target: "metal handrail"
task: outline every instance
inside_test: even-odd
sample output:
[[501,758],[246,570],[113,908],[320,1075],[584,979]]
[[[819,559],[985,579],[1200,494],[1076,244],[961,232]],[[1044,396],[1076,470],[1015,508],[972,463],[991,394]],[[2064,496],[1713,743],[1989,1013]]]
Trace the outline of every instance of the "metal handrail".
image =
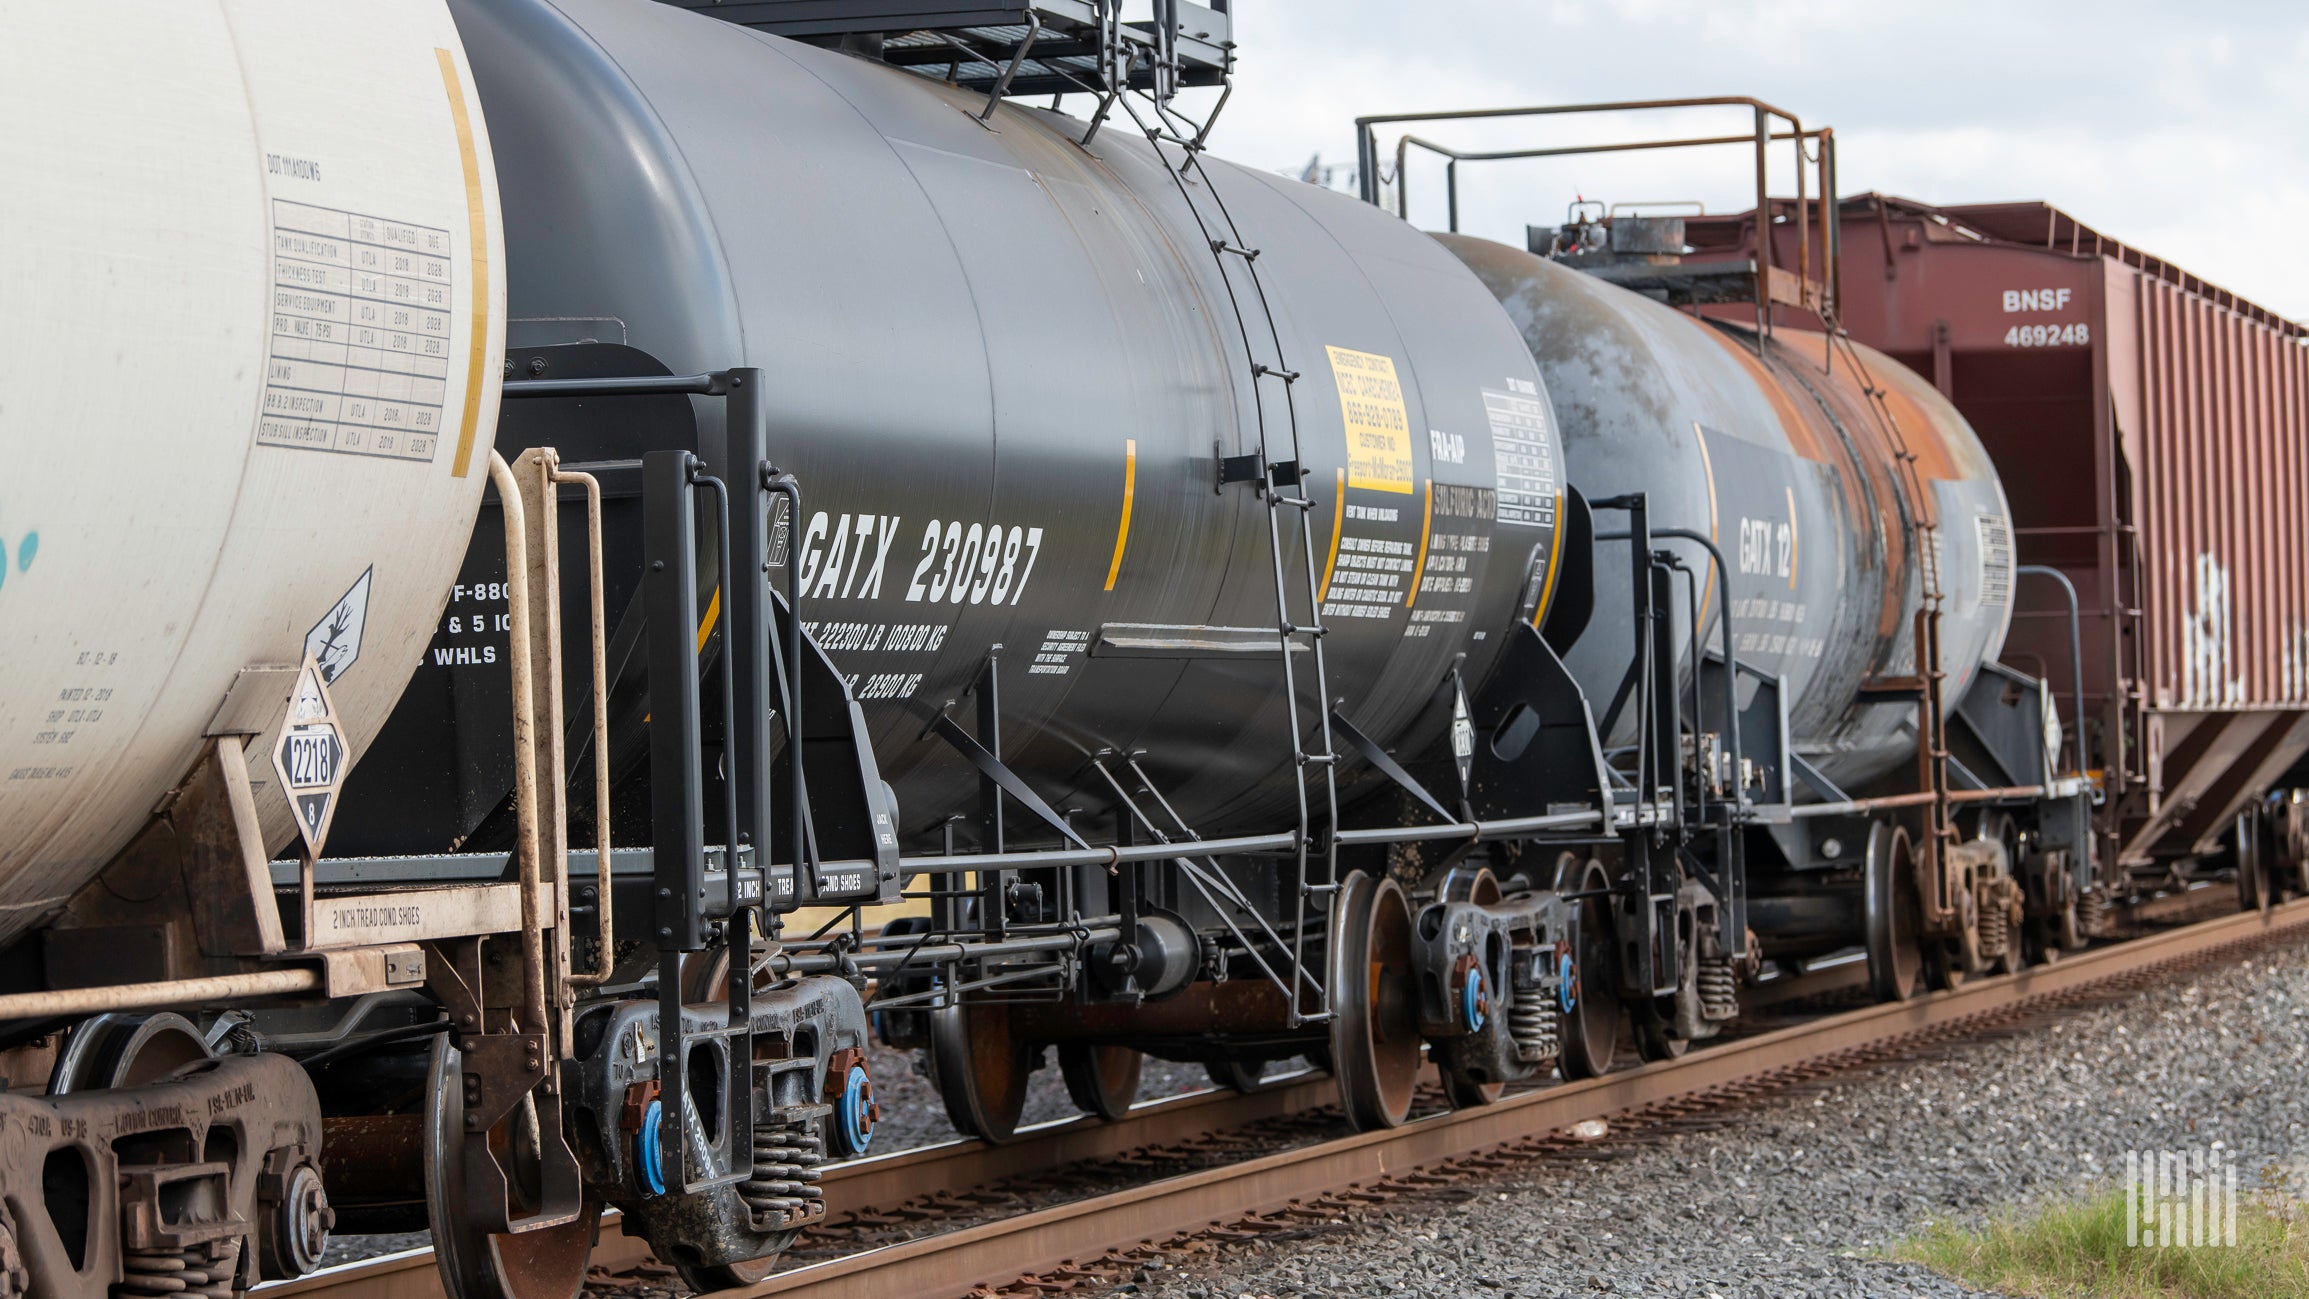
[[[1755,292],[1759,341],[1769,336],[1773,325],[1768,280],[1776,267],[1767,174],[1769,145],[1781,141],[1792,142],[1796,152],[1797,277],[1807,306],[1826,319],[1832,319],[1840,301],[1840,220],[1835,197],[1834,141],[1832,128],[1806,129],[1794,113],[1748,95],[1704,97],[1374,115],[1356,118],[1360,197],[1382,207],[1377,130],[1379,126],[1714,107],[1744,107],[1754,112],[1755,130],[1748,134],[1506,150],[1463,151],[1408,132],[1398,139],[1395,158],[1396,215],[1408,220],[1407,157],[1412,145],[1445,158],[1449,229],[1458,230],[1457,167],[1460,163],[1753,143],[1755,151],[1757,246]],[[1810,198],[1805,180],[1807,163],[1813,168],[1822,199],[1823,273],[1818,298],[1810,298]],[[1818,155],[1808,159],[1803,148],[1806,140],[1818,142]],[[1784,131],[1772,126],[1775,119],[1788,125]]]

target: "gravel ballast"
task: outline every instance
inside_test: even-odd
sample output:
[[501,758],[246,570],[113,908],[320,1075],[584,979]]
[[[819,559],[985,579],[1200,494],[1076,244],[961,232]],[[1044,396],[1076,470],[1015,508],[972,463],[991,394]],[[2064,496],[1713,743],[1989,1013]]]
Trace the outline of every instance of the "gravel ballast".
[[2219,1147],[2250,1187],[2263,1169],[2309,1158],[2303,1125],[2309,1073],[2309,950],[2268,949],[2245,962],[2201,971],[2013,1037],[1991,1039],[1760,1101],[1716,1129],[1605,1142],[1454,1190],[1462,1204],[1405,1203],[1353,1214],[1353,1221],[1297,1239],[1236,1243],[1143,1272],[1113,1292],[1159,1299],[1296,1299],[1300,1297],[1653,1295],[1772,1299],[1818,1296],[1956,1296],[1982,1293],[1880,1255],[1887,1246],[1935,1221],[1977,1222],[2000,1208],[2107,1186],[2123,1175],[2125,1151]]

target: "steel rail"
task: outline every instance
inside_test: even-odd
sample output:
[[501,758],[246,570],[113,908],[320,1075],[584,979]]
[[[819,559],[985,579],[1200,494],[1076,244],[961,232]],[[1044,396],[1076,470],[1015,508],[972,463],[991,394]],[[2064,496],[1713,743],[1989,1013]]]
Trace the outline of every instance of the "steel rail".
[[2090,987],[2112,979],[2309,925],[2309,900],[2117,944],[1914,1001],[1878,1005],[1597,1078],[1531,1091],[1485,1107],[1456,1111],[1380,1131],[1168,1179],[1108,1195],[795,1269],[726,1296],[834,1299],[869,1294],[885,1299],[949,1299],[981,1283],[998,1283],[1355,1185],[1476,1154],[1574,1123],[1762,1077],[1805,1062],[1873,1047]]
[[[1913,1001],[1866,1007],[1598,1078],[1540,1088],[1485,1107],[1436,1115],[1406,1125],[1150,1183],[1128,1190],[796,1268],[747,1289],[722,1292],[721,1298],[783,1296],[795,1299],[937,1299],[1282,1206],[1323,1193],[1467,1157],[1591,1119],[1773,1075],[1824,1058],[1888,1045],[2273,936],[2309,929],[2309,899],[2132,939]],[[832,1203],[862,1210],[1184,1139],[1324,1104],[1334,1093],[1329,1077],[1298,1074],[1250,1095],[1208,1092],[1144,1103],[1118,1124],[1082,1117],[1027,1129],[1009,1146],[960,1141],[830,1166],[824,1178]],[[335,1299],[442,1299],[431,1250],[419,1249],[331,1267],[293,1281],[266,1283],[249,1293],[274,1299],[316,1294]],[[647,1257],[643,1242],[623,1236],[608,1213],[593,1261],[613,1268]],[[1850,982],[1826,976],[1802,993]]]
[[[1213,1089],[1138,1103],[1124,1120],[1109,1122],[1085,1115],[1023,1127],[1014,1141],[1000,1146],[964,1139],[828,1165],[821,1183],[828,1191],[831,1224],[840,1224],[860,1210],[886,1206],[934,1193],[967,1191],[1001,1179],[1173,1143],[1327,1105],[1336,1099],[1330,1077],[1310,1070],[1276,1074],[1251,1094]],[[261,1284],[249,1293],[273,1297],[328,1294],[334,1299],[443,1299],[431,1249],[421,1247],[328,1267],[298,1279]],[[648,1258],[646,1244],[619,1231],[616,1212],[605,1213],[593,1263],[615,1268]]]
[[1050,1170],[1066,1164],[1112,1157],[1149,1146],[1170,1144],[1210,1132],[1227,1130],[1334,1102],[1336,1089],[1328,1075],[1304,1071],[1279,1077],[1253,1093],[1203,1092],[1141,1103],[1120,1123],[1082,1116],[1023,1130],[1018,1140],[997,1147],[967,1139],[829,1166],[821,1183],[827,1188],[831,1221],[842,1221],[846,1209],[885,1206],[937,1192],[969,1190],[1003,1178]]

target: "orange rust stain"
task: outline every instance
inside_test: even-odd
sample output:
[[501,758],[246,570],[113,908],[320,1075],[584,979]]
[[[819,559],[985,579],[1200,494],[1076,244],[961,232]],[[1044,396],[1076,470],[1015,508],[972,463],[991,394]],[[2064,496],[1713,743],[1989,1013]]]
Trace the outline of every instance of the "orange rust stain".
[[1968,466],[1962,462],[1971,458],[1955,437],[1955,431],[1936,410],[1938,403],[1924,395],[1931,392],[1911,370],[1886,356],[1870,355],[1865,358],[1886,394],[1886,401],[1897,419],[1911,451],[1917,456],[1917,468],[1925,478],[1940,481],[1967,481],[1983,477],[1988,468],[1983,464]]
[[1853,372],[1848,354],[1839,349],[1832,373],[1821,368],[1825,344],[1819,334],[1780,330],[1799,341],[1777,339],[1771,350],[1775,364],[1766,365],[1751,348],[1752,331],[1709,330],[1744,365],[1771,402],[1793,451],[1830,468],[1845,505],[1845,516],[1860,532],[1863,555],[1874,557],[1885,573],[1877,632],[1886,640],[1900,636],[1909,573],[1918,560],[1913,524],[1930,503],[1914,501],[1896,456],[1899,448]]
[[1820,416],[1815,405],[1800,393],[1790,393],[1786,382],[1758,358],[1751,344],[1752,331],[1737,332],[1710,325],[1701,330],[1735,359],[1746,371],[1774,408],[1793,452],[1805,460],[1832,465],[1843,459],[1832,430],[1819,426]]

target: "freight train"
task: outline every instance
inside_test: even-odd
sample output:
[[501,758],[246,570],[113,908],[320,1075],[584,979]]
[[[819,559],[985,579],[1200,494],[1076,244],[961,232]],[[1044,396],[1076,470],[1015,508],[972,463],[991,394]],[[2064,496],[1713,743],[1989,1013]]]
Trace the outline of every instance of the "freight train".
[[2252,901],[2300,881],[2279,774],[2298,748],[2276,728],[2194,839],[2144,857],[2103,809],[2135,769],[2088,766],[2081,704],[2064,730],[2039,631],[2023,668],[2008,651],[2032,534],[1955,389],[1849,337],[1834,306],[1840,208],[1796,204],[1801,235],[1722,267],[1651,218],[1578,219],[1526,249],[1418,229],[1377,205],[1218,161],[1176,92],[1230,82],[1229,14],[1171,0],[1142,22],[1094,0],[995,5],[460,0],[342,10],[265,0],[6,13],[0,281],[8,286],[0,428],[0,771],[0,1295],[226,1294],[316,1268],[331,1233],[431,1229],[446,1292],[463,1299],[573,1295],[606,1206],[700,1290],[755,1280],[826,1210],[818,1170],[873,1142],[872,1044],[918,1051],[958,1130],[1006,1141],[1049,1054],[1084,1111],[1121,1116],[1150,1053],[1250,1089],[1277,1059],[1314,1059],[1360,1128],[1404,1123],[1430,1061],[1453,1105],[1685,1051],[1738,1019],[1744,988],[1850,962],[1887,999],[2052,957],[2222,880]]

